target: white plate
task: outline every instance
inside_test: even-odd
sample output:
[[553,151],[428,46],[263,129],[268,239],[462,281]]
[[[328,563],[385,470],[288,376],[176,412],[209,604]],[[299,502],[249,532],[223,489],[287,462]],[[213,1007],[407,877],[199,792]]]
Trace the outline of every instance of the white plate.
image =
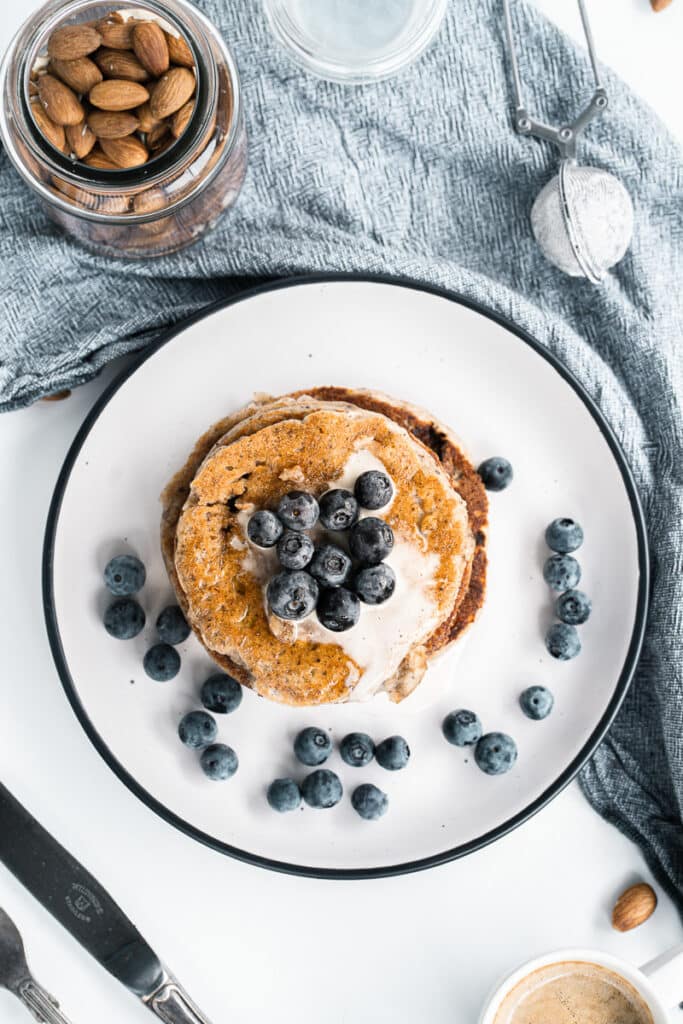
[[[638,655],[647,603],[647,552],[640,505],[622,452],[598,411],[568,372],[529,337],[451,296],[383,281],[331,278],[266,288],[216,309],[174,333],[109,388],[85,422],[66,461],[50,512],[45,551],[45,606],[53,650],[67,694],[93,743],[123,781],[165,819],[218,849],[266,866],[308,874],[359,877],[413,870],[453,858],[497,838],[535,812],[570,780],[600,740],[623,698]],[[142,670],[142,655],[154,639],[154,620],[172,594],[158,549],[159,493],[205,428],[261,391],[277,394],[324,383],[377,388],[428,408],[463,438],[475,463],[496,453],[512,461],[516,478],[507,491],[491,495],[490,568],[486,606],[457,657],[442,658],[426,683],[432,701],[410,699],[398,708],[384,701],[306,710],[274,705],[246,691],[239,711],[219,720],[219,738],[237,749],[241,769],[228,783],[206,781],[193,754],[181,745],[175,732],[181,715],[199,705],[198,688],[213,666],[193,637],[180,648],[183,660],[180,676],[166,685],[151,681]],[[336,741],[350,730],[365,730],[377,739],[400,732],[413,749],[410,766],[400,773],[345,767],[336,749],[328,764],[343,778],[345,800],[333,810],[276,814],[267,807],[264,789],[273,777],[306,772],[293,758],[292,737],[309,723],[331,729]],[[593,616],[581,629],[583,653],[568,664],[555,661],[545,651],[543,636],[552,618],[552,596],[542,579],[545,525],[561,514],[576,517],[584,527],[582,588],[593,598]],[[129,643],[112,640],[100,622],[107,599],[101,570],[111,555],[128,550],[140,554],[149,576],[141,597],[148,621],[143,634]],[[518,741],[519,761],[508,775],[488,778],[475,766],[471,753],[448,746],[439,731],[443,716],[457,706],[475,709],[487,730],[506,731]],[[361,781],[375,782],[390,795],[390,812],[377,823],[363,822],[350,807],[349,792]],[[556,696],[554,713],[541,723],[526,720],[518,705],[519,691],[534,682],[549,686]]]

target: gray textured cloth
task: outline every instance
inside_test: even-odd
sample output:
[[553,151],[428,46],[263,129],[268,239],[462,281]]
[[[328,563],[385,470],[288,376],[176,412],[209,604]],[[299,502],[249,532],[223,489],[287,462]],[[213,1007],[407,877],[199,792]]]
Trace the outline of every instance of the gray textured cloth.
[[[0,393],[5,410],[91,378],[109,358],[142,346],[174,322],[256,279],[314,271],[351,270],[402,275],[450,288],[490,305],[535,335],[566,362],[602,408],[621,441],[638,482],[648,518],[653,562],[652,606],[645,649],[635,683],[608,739],[582,775],[585,792],[601,812],[641,845],[658,877],[683,907],[683,688],[681,648],[683,629],[681,378],[683,211],[680,153],[654,115],[611,75],[605,76],[611,102],[608,114],[588,129],[581,158],[618,174],[636,203],[636,232],[631,252],[601,288],[562,276],[543,260],[529,230],[529,205],[557,164],[549,147],[513,134],[500,0],[456,0],[437,42],[412,69],[385,84],[353,90],[325,83],[299,72],[271,41],[257,2],[205,0],[200,4],[220,27],[236,53],[243,77],[250,142],[250,170],[237,206],[205,241],[184,253],[147,263],[110,261],[90,255],[58,235],[3,157],[0,166]],[[525,81],[532,84],[530,106],[554,124],[573,115],[593,90],[587,58],[532,10],[516,8],[528,34],[520,67]]]

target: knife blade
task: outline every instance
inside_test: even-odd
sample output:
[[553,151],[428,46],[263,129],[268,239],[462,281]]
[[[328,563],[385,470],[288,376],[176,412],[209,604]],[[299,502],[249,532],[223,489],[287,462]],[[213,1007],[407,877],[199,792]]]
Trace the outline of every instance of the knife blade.
[[177,980],[164,966],[156,954],[104,887],[40,825],[0,782],[0,860],[69,933],[111,974],[119,981],[165,1024],[210,1024]]

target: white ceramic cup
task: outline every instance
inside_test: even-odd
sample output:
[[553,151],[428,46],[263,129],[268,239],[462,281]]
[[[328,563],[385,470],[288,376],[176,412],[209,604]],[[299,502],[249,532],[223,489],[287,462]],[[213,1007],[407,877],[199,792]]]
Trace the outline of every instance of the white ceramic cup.
[[566,962],[581,962],[595,964],[606,968],[627,980],[639,993],[650,1010],[654,1024],[666,1024],[670,1021],[669,1010],[683,1000],[683,945],[672,949],[640,968],[609,954],[594,950],[578,948],[564,949],[546,954],[527,962],[510,973],[495,989],[487,1001],[479,1020],[479,1024],[493,1024],[496,1015],[504,999],[513,988],[536,970],[554,964]]

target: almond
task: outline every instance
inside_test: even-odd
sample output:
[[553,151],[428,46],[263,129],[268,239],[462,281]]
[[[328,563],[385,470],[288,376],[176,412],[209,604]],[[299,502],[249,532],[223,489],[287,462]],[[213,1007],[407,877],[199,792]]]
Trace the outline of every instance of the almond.
[[147,144],[150,149],[157,150],[163,145],[170,130],[170,126],[168,122],[164,121],[159,121],[147,134]]
[[150,105],[152,114],[160,119],[167,117],[179,110],[190,98],[194,93],[196,82],[193,72],[183,67],[174,67],[164,74],[158,81],[154,87],[150,99]]
[[114,111],[129,110],[146,102],[150,97],[149,92],[141,84],[119,79],[110,79],[97,84],[89,93],[90,102],[95,106],[103,110]]
[[135,113],[139,120],[139,127],[141,131],[147,133],[151,131],[160,121],[152,115],[149,102],[147,102],[135,110]]
[[91,152],[97,140],[95,135],[85,120],[78,125],[66,127],[66,137],[69,149],[80,161]]
[[673,0],[651,0],[651,7],[655,12],[659,12],[667,8]]
[[61,81],[52,75],[46,74],[38,81],[38,93],[40,101],[45,111],[52,121],[63,126],[80,124],[84,117],[84,109],[73,91]]
[[119,166],[107,157],[98,145],[85,157],[84,161],[88,166],[99,169],[110,170],[120,170]]
[[58,58],[52,58],[49,67],[51,72],[77,93],[82,94],[88,93],[92,87],[102,81],[102,74],[95,62],[87,56],[71,60],[62,60]]
[[133,136],[119,139],[101,139],[100,144],[105,155],[120,168],[131,168],[140,166],[148,160],[148,151],[140,140]]
[[84,57],[98,49],[102,42],[99,32],[90,25],[81,24],[64,26],[54,31],[49,38],[47,47],[49,56],[55,58],[68,61]]
[[116,139],[125,137],[137,131],[139,124],[138,118],[133,114],[125,111],[117,112],[94,110],[89,113],[87,117],[88,126],[98,139]]
[[171,122],[171,130],[175,138],[179,138],[184,132],[193,113],[195,105],[194,100],[190,100],[173,115]]
[[71,394],[71,390],[66,389],[55,393],[50,395],[44,396],[42,400],[51,402],[56,401],[61,401],[69,398]]
[[144,214],[158,211],[165,208],[167,204],[167,199],[165,194],[162,189],[158,187],[146,190],[136,195],[133,202],[133,207],[136,214]]
[[653,913],[657,905],[657,897],[651,886],[646,883],[638,883],[627,889],[618,899],[614,907],[612,915],[612,924],[615,929],[621,932],[629,931],[645,922]]
[[149,79],[149,75],[138,59],[132,52],[125,50],[118,50],[110,48],[102,48],[95,54],[94,59],[101,72],[109,77],[137,82],[144,82]]
[[38,94],[38,88],[36,80],[31,80],[28,84],[28,94],[30,99],[37,98]]
[[97,23],[97,30],[101,37],[101,43],[106,47],[115,49],[126,50],[132,49],[133,37],[133,32],[136,22],[133,18],[126,21],[116,20],[110,16]]
[[186,41],[181,37],[165,32],[165,36],[171,64],[190,68],[194,68],[194,57]]
[[133,49],[140,62],[153,76],[158,78],[169,69],[169,51],[163,31],[154,21],[138,23],[135,27],[133,33]]
[[44,137],[57,149],[64,151],[66,146],[66,138],[64,128],[52,121],[45,111],[42,105],[37,101],[31,102],[31,108],[34,120]]

